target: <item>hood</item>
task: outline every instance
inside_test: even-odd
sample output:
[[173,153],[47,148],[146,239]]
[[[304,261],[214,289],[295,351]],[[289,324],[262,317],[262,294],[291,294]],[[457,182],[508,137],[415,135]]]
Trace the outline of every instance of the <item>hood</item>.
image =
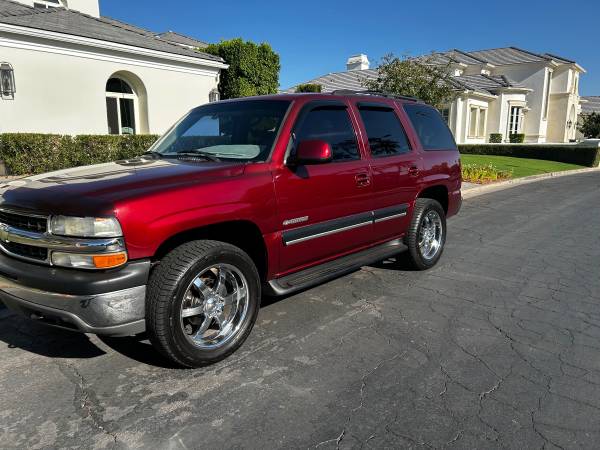
[[189,162],[178,160],[160,160],[140,158],[132,160],[68,169],[15,180],[0,184],[0,206],[46,214],[58,214],[84,216],[111,215],[116,202],[138,197],[160,190],[165,190],[237,176],[244,172],[244,165],[237,162]]

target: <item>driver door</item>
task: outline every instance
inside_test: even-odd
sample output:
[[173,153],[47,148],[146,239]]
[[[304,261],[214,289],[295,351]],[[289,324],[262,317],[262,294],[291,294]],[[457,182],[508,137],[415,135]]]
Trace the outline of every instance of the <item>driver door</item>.
[[274,178],[282,236],[280,258],[280,275],[285,274],[352,251],[373,241],[373,229],[371,209],[372,186],[370,166],[359,146],[356,133],[357,127],[346,103],[335,101],[318,101],[309,103],[302,110],[294,127],[294,143],[287,161],[293,161],[295,148],[301,141],[318,140],[329,142],[332,152],[332,161],[322,164],[296,164],[290,162],[281,168]]

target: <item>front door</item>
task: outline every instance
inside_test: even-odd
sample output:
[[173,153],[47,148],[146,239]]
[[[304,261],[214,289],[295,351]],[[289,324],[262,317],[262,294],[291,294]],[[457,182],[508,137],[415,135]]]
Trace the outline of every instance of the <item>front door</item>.
[[309,103],[302,109],[294,129],[290,160],[293,160],[294,146],[305,140],[322,140],[328,142],[332,149],[333,161],[324,164],[308,165],[286,165],[276,174],[275,185],[282,232],[280,267],[281,275],[347,252],[368,244],[373,240],[371,206],[372,183],[369,165],[359,147],[355,128],[346,103],[326,101]]
[[392,106],[382,103],[369,103],[357,103],[359,115],[362,121],[366,138],[370,152],[373,183],[374,236],[378,240],[384,240],[398,236],[404,233],[409,225],[410,213],[409,209],[418,192],[418,187],[420,160],[415,150],[411,148],[408,138],[397,112]]

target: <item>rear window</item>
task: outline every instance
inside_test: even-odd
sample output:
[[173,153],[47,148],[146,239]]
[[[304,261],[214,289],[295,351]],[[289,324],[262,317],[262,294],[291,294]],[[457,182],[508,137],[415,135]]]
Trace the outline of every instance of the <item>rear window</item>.
[[410,147],[408,140],[400,122],[394,111],[390,109],[371,107],[365,107],[359,106],[360,114],[366,129],[371,153],[373,157],[383,157],[406,153],[410,151]]
[[420,140],[424,150],[430,151],[437,150],[456,150],[457,146],[451,132],[438,111],[431,107],[419,104],[405,104],[404,108]]

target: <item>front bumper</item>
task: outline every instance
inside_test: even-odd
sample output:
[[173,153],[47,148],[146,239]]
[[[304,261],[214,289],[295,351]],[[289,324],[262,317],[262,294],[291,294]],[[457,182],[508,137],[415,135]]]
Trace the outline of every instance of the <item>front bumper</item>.
[[141,261],[131,262],[119,270],[100,272],[88,272],[40,266],[19,261],[0,254],[0,299],[10,309],[20,314],[45,324],[87,333],[116,336],[123,336],[141,333],[145,330],[145,308],[146,286],[150,269],[150,261]]

